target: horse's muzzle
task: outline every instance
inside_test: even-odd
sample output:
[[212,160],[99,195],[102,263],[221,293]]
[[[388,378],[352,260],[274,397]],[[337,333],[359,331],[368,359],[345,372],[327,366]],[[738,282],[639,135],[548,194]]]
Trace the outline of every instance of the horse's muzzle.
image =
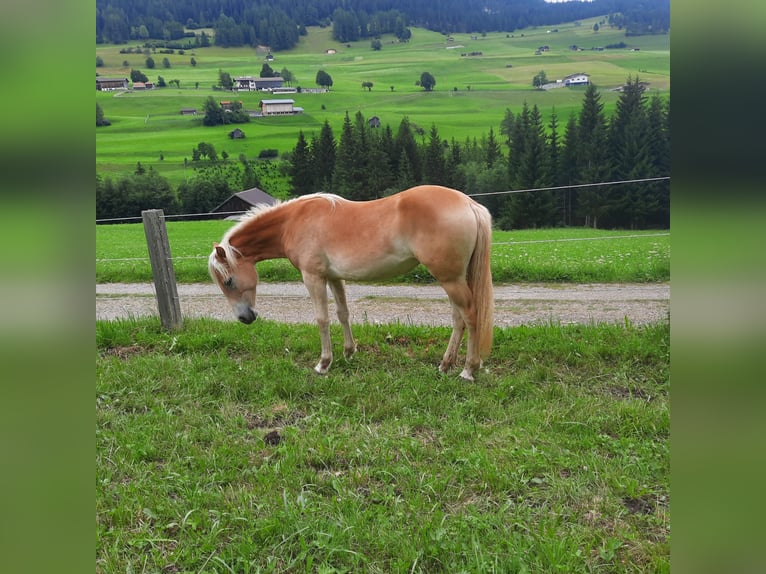
[[258,315],[253,309],[247,307],[247,311],[243,311],[238,314],[238,320],[245,324],[250,324],[257,319]]

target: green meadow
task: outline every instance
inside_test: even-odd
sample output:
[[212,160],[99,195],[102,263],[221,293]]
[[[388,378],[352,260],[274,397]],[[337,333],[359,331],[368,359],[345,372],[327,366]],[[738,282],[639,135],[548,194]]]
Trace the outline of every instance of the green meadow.
[[[275,572],[420,572],[594,572],[627,573],[670,572],[669,323],[645,326],[619,325],[542,326],[496,329],[494,350],[474,384],[466,384],[455,374],[439,375],[436,366],[449,338],[449,329],[380,325],[354,326],[360,350],[351,361],[339,359],[325,378],[310,371],[319,348],[316,326],[259,322],[257,329],[232,322],[187,320],[181,333],[164,333],[155,319],[96,322],[96,572]],[[332,327],[337,348],[341,331]]]
[[[610,114],[619,95],[611,89],[624,83],[629,75],[649,82],[649,93],[670,94],[669,35],[626,38],[623,32],[603,26],[595,33],[592,20],[558,26],[558,33],[542,27],[509,33],[489,33],[485,36],[453,35],[451,42],[445,35],[416,28],[409,43],[396,43],[393,37],[382,37],[383,49],[374,52],[368,40],[343,45],[332,40],[330,28],[311,28],[295,49],[276,53],[270,65],[276,72],[286,68],[297,78],[293,85],[313,89],[317,71],[324,70],[334,79],[329,94],[289,94],[304,111],[303,115],[255,119],[242,127],[248,137],[234,141],[227,137],[232,126],[203,127],[202,116],[180,116],[181,107],[201,108],[206,97],[242,100],[245,109],[257,109],[261,99],[271,99],[272,95],[247,91],[236,94],[213,89],[220,69],[233,76],[258,75],[265,60],[266,49],[209,47],[186,51],[183,55],[153,53],[157,68],[146,69],[144,54],[119,54],[120,46],[97,46],[96,53],[106,64],[96,70],[104,77],[128,77],[132,67],[141,70],[154,82],[161,75],[167,82],[178,79],[181,85],[143,92],[96,92],[96,99],[113,125],[96,130],[96,169],[99,174],[125,174],[133,171],[137,162],[150,166],[176,184],[192,174],[184,170],[184,160],[202,140],[235,158],[242,154],[253,160],[263,149],[277,149],[281,155],[294,147],[300,129],[309,137],[327,120],[338,134],[345,114],[359,111],[367,118],[375,116],[395,130],[403,117],[425,130],[436,124],[442,139],[480,138],[492,128],[496,134],[507,107],[517,113],[525,102],[539,107],[546,121],[555,109],[561,127],[581,106],[584,88],[564,88],[542,91],[532,89],[532,78],[543,69],[552,81],[576,72],[586,72],[600,89],[606,113]],[[426,70],[436,78],[435,91],[427,92],[415,84]],[[595,51],[590,48],[625,42],[629,48]],[[548,45],[550,50],[535,56],[537,46]],[[372,91],[362,88],[362,82],[373,82]],[[482,52],[481,56],[461,56],[461,53]],[[161,67],[166,56],[171,68]],[[585,50],[569,50],[574,43]],[[338,53],[326,54],[330,47]]]
[[[665,231],[618,231],[581,228],[505,231],[494,231],[491,263],[494,281],[499,282],[637,282],[668,281],[670,277],[670,234]],[[96,226],[96,282],[147,282],[153,280],[143,227],[141,223]],[[226,221],[167,221],[167,229],[177,282],[209,282],[207,260],[213,241],[218,241],[233,223]],[[286,259],[259,262],[258,270],[263,281],[301,281],[300,274]],[[426,270],[420,266],[396,281],[424,283],[433,280]]]

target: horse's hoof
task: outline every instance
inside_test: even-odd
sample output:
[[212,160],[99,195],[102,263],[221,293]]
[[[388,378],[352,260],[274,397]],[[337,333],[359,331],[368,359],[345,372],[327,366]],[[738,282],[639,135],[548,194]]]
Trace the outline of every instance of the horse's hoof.
[[327,374],[329,370],[329,365],[325,366],[324,367],[321,362],[315,366],[314,369],[315,373],[322,376],[327,375]]
[[474,382],[474,378],[471,372],[466,369],[465,369],[461,372],[460,376],[462,379],[468,382]]

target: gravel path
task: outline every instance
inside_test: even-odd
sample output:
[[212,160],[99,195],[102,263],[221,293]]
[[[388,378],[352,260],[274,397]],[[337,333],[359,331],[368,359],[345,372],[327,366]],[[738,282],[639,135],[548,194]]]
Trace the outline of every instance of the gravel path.
[[[666,283],[653,284],[532,284],[495,286],[495,326],[502,327],[553,322],[563,324],[601,322],[624,322],[626,318],[635,324],[651,323],[669,317],[670,284]],[[352,323],[397,323],[435,326],[451,324],[451,313],[445,293],[439,286],[391,286],[348,284],[347,291]],[[158,314],[153,284],[96,284],[96,318],[107,320]],[[288,323],[313,323],[313,309],[303,283],[262,283],[258,288],[256,308],[261,318]],[[178,284],[178,293],[183,315],[189,317],[207,317],[226,320],[236,320],[218,287],[212,284]],[[331,314],[335,310],[331,300]]]

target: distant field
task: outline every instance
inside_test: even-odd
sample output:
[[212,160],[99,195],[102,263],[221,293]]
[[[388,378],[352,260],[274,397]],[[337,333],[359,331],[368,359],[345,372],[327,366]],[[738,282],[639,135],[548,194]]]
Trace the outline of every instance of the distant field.
[[[96,53],[106,64],[96,70],[103,76],[129,76],[131,68],[141,69],[154,82],[160,74],[167,81],[179,79],[181,88],[170,87],[146,92],[96,93],[96,99],[113,125],[96,131],[96,172],[113,175],[132,172],[138,162],[156,169],[176,184],[186,178],[183,161],[201,140],[234,157],[256,158],[262,149],[277,149],[281,154],[293,148],[300,129],[310,137],[327,119],[338,134],[344,115],[361,111],[367,118],[375,115],[395,129],[403,117],[428,130],[435,123],[443,139],[480,137],[492,128],[497,133],[506,108],[517,112],[525,102],[538,105],[546,120],[555,108],[561,124],[582,105],[583,88],[564,88],[542,92],[531,89],[532,77],[543,69],[552,81],[575,72],[586,72],[600,89],[606,112],[610,114],[619,95],[609,89],[622,84],[630,74],[650,83],[649,91],[669,95],[669,35],[626,38],[623,32],[602,27],[598,33],[592,32],[593,21],[583,21],[579,28],[572,24],[560,25],[556,34],[539,27],[511,34],[495,33],[473,40],[466,34],[456,34],[451,42],[442,34],[414,28],[412,40],[405,44],[392,43],[392,37],[384,37],[382,51],[372,51],[368,40],[344,45],[331,40],[331,29],[312,28],[295,49],[276,53],[271,67],[278,71],[286,67],[297,79],[294,85],[313,88],[316,74],[321,68],[331,75],[334,85],[328,94],[294,94],[290,96],[305,112],[302,116],[259,119],[243,126],[247,138],[233,142],[227,136],[231,126],[203,127],[201,117],[180,116],[181,107],[201,107],[208,95],[221,99],[238,98],[246,109],[257,109],[259,101],[271,95],[244,91],[236,95],[212,90],[221,69],[234,76],[259,74],[266,53],[250,48],[203,48],[179,54],[153,54],[158,67],[149,71],[141,54],[119,54],[120,46],[97,46]],[[434,92],[427,93],[415,84],[424,70],[432,73],[437,83]],[[622,42],[641,51],[619,50],[593,51],[589,48]],[[550,51],[535,56],[537,46],[550,45]],[[374,82],[372,92],[360,87],[364,81]],[[568,49],[573,43],[586,49],[580,53]],[[170,60],[170,69],[160,67],[164,56]],[[462,57],[461,53],[482,52],[482,56]],[[329,47],[338,50],[333,56],[324,53]],[[189,63],[192,56],[198,61],[195,68]]]
[[[581,228],[496,232],[493,236],[492,267],[494,281],[501,282],[637,282],[668,281],[670,276],[670,236],[663,231],[610,231]],[[117,225],[96,226],[96,282],[144,282],[153,280],[142,223]],[[209,282],[206,259],[213,245],[233,223],[223,221],[170,222],[166,223],[178,282]],[[263,261],[257,265],[263,281],[300,281],[300,275],[287,260]],[[428,282],[433,280],[423,268],[419,267],[397,281]]]

